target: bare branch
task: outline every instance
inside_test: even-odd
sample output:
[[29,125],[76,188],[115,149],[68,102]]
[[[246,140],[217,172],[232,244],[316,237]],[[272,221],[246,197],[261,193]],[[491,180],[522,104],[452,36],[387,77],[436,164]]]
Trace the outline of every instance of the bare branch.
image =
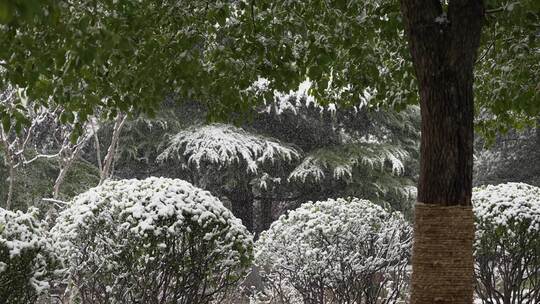
[[120,135],[122,128],[126,121],[127,117],[124,113],[119,113],[116,118],[113,132],[111,142],[104,160],[103,168],[101,171],[100,184],[102,184],[106,179],[110,177],[113,161],[115,157],[116,153],[116,149],[119,142]]

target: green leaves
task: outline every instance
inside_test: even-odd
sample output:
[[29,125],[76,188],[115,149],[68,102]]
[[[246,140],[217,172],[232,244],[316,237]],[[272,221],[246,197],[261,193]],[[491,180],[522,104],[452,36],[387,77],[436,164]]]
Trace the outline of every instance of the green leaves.
[[43,13],[43,8],[44,4],[47,5],[47,2],[43,3],[39,0],[2,0],[0,3],[0,23],[6,24],[14,21],[15,19],[20,18],[24,19],[27,21],[31,21],[33,18],[38,17]]
[[7,134],[12,131],[14,131],[19,134],[24,126],[30,124],[28,112],[29,110],[26,99],[23,95],[25,94],[19,90],[12,89],[11,87],[7,87],[2,91],[0,91],[0,119],[3,131]]
[[408,55],[401,29],[401,23],[398,19],[399,13],[398,3],[393,1],[364,1],[360,3],[340,1],[329,3],[318,1],[289,1],[278,3],[267,1],[255,1],[248,7],[254,12],[242,15],[242,25],[251,26],[254,33],[247,36],[248,45],[242,48],[248,49],[251,44],[262,45],[254,50],[265,64],[259,64],[260,75],[271,80],[272,89],[288,92],[291,88],[308,78],[314,82],[310,92],[323,104],[333,102],[352,105],[360,104],[361,100],[360,96],[368,86],[380,93],[371,103],[378,104],[385,103],[394,104],[409,103],[413,101],[415,85],[405,77],[412,74],[410,64],[404,60]]
[[[237,69],[230,71],[232,63],[226,56],[214,57],[202,53],[225,41],[213,41],[219,37],[209,37],[208,34],[215,24],[224,24],[230,10],[229,6],[215,4],[209,5],[189,1],[157,3],[151,0],[134,3],[126,1],[96,1],[91,3],[75,1],[62,3],[61,22],[57,24],[41,24],[25,23],[18,25],[11,24],[0,29],[1,44],[9,46],[9,51],[0,53],[0,62],[4,62],[9,69],[5,73],[6,81],[28,88],[30,98],[48,105],[59,104],[74,112],[85,111],[103,105],[110,111],[117,109],[138,112],[153,112],[166,96],[176,91],[181,99],[198,99],[202,101],[219,101],[221,95],[236,97],[240,88],[232,80],[229,75],[241,75]],[[237,94],[223,94],[223,88]],[[71,118],[64,116],[64,121],[71,122]],[[216,79],[231,79],[222,83]]]
[[527,125],[532,125],[540,115],[540,72],[540,41],[536,35],[540,18],[540,8],[535,1],[521,1],[516,3],[505,1],[488,1],[487,6],[487,17],[482,46],[477,59],[475,88],[477,100],[476,109],[478,114],[477,129],[488,138],[492,138],[497,131],[505,131],[509,128],[522,128]]
[[11,126],[11,117],[5,113],[2,113],[2,119],[1,117],[2,122],[2,126],[4,130],[10,130]]
[[[49,106],[59,104],[86,117],[99,106],[111,112],[118,110],[148,113],[154,112],[165,98],[173,96],[178,100],[193,100],[204,103],[208,107],[211,120],[241,120],[262,98],[244,90],[260,77],[270,80],[269,95],[276,90],[286,93],[308,78],[313,82],[311,92],[321,104],[336,103],[351,105],[362,103],[365,90],[377,92],[369,102],[375,106],[390,106],[400,109],[417,101],[417,88],[401,23],[401,15],[398,1],[390,0],[340,1],[284,1],[256,0],[203,2],[186,0],[154,2],[150,0],[132,1],[0,0],[0,44],[0,63],[5,66],[4,81],[27,89],[31,101]],[[487,2],[488,15],[483,44],[477,63],[476,87],[480,129],[494,128],[500,130],[539,115],[540,56],[537,33],[540,9],[537,1],[528,0],[517,3],[499,0]]]

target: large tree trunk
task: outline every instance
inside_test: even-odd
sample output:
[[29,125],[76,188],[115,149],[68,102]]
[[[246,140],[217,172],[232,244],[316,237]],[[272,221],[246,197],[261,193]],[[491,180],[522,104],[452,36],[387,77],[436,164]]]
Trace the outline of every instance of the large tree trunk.
[[418,202],[415,209],[412,288],[411,303],[473,303],[473,282],[474,261],[472,253],[472,245],[474,237],[474,220],[471,206],[473,155],[473,121],[474,117],[473,70],[480,39],[485,4],[480,0],[450,0],[447,9],[437,0],[401,0],[401,6],[404,22],[419,88],[422,122],[420,174],[418,189]]

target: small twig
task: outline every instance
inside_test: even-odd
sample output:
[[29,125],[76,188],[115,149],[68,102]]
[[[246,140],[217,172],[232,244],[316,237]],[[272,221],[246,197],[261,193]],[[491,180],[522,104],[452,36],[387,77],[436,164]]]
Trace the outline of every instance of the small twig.
[[[63,150],[63,149],[57,153],[48,155],[40,154],[36,155],[36,156],[29,160],[24,160],[22,163],[23,166],[30,164],[38,159],[43,158],[49,159],[59,157]],[[21,164],[20,162],[15,165],[15,168],[18,168]]]
[[487,14],[491,14],[506,11],[511,11],[514,5],[518,4],[521,2],[517,1],[505,5],[501,7],[492,9],[488,9],[484,12]]
[[498,7],[500,8],[490,9],[485,11],[486,14],[490,14],[504,11],[505,9],[506,11],[506,7]]

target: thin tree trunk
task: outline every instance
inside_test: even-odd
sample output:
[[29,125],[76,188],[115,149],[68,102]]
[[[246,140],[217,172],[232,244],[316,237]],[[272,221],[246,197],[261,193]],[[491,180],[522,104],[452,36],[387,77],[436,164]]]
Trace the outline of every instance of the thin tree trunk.
[[250,232],[254,233],[253,218],[253,206],[254,198],[253,193],[249,190],[248,186],[247,189],[236,189],[230,193],[229,198],[231,200],[232,210],[233,214],[242,221],[242,223]]
[[539,143],[540,145],[540,119],[537,120],[536,133],[536,139],[537,143]]
[[103,165],[101,157],[101,153],[99,137],[97,131],[92,123],[92,130],[94,138],[94,144],[96,151],[96,158],[100,175],[103,170]]
[[411,304],[473,303],[473,288],[474,260],[472,254],[472,244],[474,236],[474,221],[471,205],[472,184],[474,99],[473,94],[473,69],[479,45],[485,5],[481,0],[450,0],[446,9],[440,1],[402,0],[401,5],[404,22],[419,88],[422,122],[420,173],[418,188],[418,203],[415,210],[412,287]]
[[53,198],[56,199],[59,197],[60,192],[60,188],[65,179],[68,171],[71,167],[73,163],[79,156],[82,150],[91,138],[92,134],[85,134],[84,137],[80,137],[77,143],[74,147],[69,148],[68,138],[66,137],[61,151],[60,152],[61,156],[64,150],[67,150],[71,153],[65,157],[61,159],[61,168],[58,176],[53,187]]
[[8,193],[6,201],[6,209],[9,210],[11,209],[11,206],[13,198],[14,185],[15,177],[15,171],[13,163],[10,161],[8,165],[9,165],[9,176]]
[[83,143],[80,143],[72,152],[64,162],[61,166],[61,168],[58,176],[53,187],[53,198],[56,199],[59,197],[60,192],[60,188],[64,181],[68,171],[71,167],[75,159],[79,156],[80,152],[82,149]]
[[10,145],[8,141],[8,136],[2,126],[0,126],[0,142],[4,147],[4,154],[6,164],[9,168],[8,172],[9,176],[8,191],[6,199],[6,209],[10,210],[13,198],[13,193],[15,177],[15,165],[14,156],[10,148]]
[[60,188],[64,180],[68,170],[71,165],[72,161],[70,160],[61,168],[54,185],[53,188],[53,198],[56,199],[59,197],[60,192]]
[[257,226],[257,229],[256,238],[264,231],[268,229],[272,223],[273,220],[272,215],[272,207],[273,203],[271,199],[265,198],[264,198],[260,200],[260,211],[259,222]]
[[113,161],[115,157],[118,143],[119,143],[120,134],[123,126],[127,118],[126,114],[120,113],[116,116],[116,120],[114,125],[113,132],[110,145],[108,149],[107,153],[105,157],[100,176],[100,186],[108,177],[109,179],[112,168]]

